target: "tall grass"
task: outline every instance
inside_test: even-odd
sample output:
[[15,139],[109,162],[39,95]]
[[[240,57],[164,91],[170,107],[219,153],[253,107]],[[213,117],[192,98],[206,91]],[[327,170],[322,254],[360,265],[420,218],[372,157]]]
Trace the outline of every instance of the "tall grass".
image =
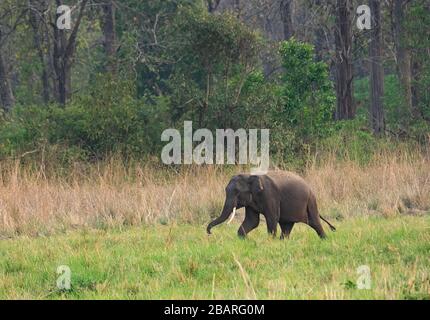
[[[102,228],[157,223],[166,224],[170,221],[204,223],[219,214],[224,200],[224,187],[232,175],[245,169],[237,167],[227,168],[212,166],[193,166],[177,169],[136,162],[125,163],[115,158],[108,161],[87,165],[77,163],[66,172],[46,168],[43,164],[36,166],[24,165],[17,161],[0,161],[0,239],[19,235],[43,235],[75,228]],[[302,168],[301,173],[316,192],[321,213],[330,217],[340,219],[352,216],[369,215],[423,214],[430,210],[430,158],[428,153],[399,151],[376,154],[365,166],[351,160],[340,161],[334,156],[328,157],[323,161],[311,161],[306,168]]]

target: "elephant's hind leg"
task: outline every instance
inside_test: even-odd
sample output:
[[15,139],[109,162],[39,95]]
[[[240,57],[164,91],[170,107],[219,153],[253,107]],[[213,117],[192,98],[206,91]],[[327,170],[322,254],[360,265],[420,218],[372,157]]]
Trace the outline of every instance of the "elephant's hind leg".
[[322,226],[320,222],[319,221],[315,221],[311,220],[313,221],[309,221],[309,226],[313,228],[317,233],[320,238],[322,239],[326,238],[326,235]]
[[245,219],[242,224],[239,228],[238,232],[238,236],[243,238],[244,237],[252,230],[256,228],[259,224],[260,218],[258,213],[256,212],[251,208],[247,207],[245,213]]
[[308,218],[309,219],[308,224],[310,226],[317,232],[318,236],[322,239],[326,238],[326,235],[323,228],[321,224],[318,210],[317,206],[316,199],[313,193],[311,193],[307,208]]
[[280,223],[281,229],[281,235],[280,239],[283,240],[281,239],[287,238],[288,239],[292,229],[295,223],[293,222],[289,222],[285,223]]

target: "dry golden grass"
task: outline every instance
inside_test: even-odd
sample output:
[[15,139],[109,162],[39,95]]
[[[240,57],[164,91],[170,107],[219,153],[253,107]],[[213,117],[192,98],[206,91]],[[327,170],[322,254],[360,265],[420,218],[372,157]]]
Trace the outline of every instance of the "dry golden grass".
[[[105,163],[89,166],[77,165],[67,174],[48,174],[43,167],[35,169],[17,162],[0,162],[0,238],[11,237],[22,234],[34,236],[75,228],[99,228],[156,223],[166,223],[171,220],[186,222],[206,222],[213,216],[218,215],[224,200],[224,186],[233,173],[241,170],[240,168],[200,167],[190,167],[177,171],[136,163],[126,166],[120,161],[112,160]],[[397,154],[379,154],[364,167],[352,161],[325,160],[323,164],[312,163],[302,173],[317,194],[320,211],[325,215],[340,219],[344,217],[371,214],[391,215],[400,214],[423,214],[430,210],[430,158],[428,154],[401,152]]]
[[418,153],[400,152],[396,154],[386,153],[375,155],[370,163],[364,166],[360,166],[356,162],[350,161],[338,162],[334,160],[329,160],[317,168],[314,164],[306,171],[306,178],[311,184],[318,197],[320,209],[325,213],[333,215],[346,216],[365,214],[380,214],[384,215],[407,214],[419,215],[430,211],[430,156]]

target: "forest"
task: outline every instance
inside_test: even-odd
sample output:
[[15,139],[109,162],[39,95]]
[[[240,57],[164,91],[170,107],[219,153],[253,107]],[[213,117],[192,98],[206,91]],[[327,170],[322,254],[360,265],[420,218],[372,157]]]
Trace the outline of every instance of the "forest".
[[[424,0],[0,0],[0,298],[167,299],[428,299],[430,295],[429,253],[430,169],[430,1]],[[249,132],[253,129],[270,131],[270,169],[294,171],[303,177],[315,192],[320,212],[334,223],[339,230],[322,243],[306,226],[299,226],[288,242],[269,240],[262,225],[247,241],[236,240],[235,229],[239,219],[216,229],[210,238],[205,233],[206,224],[222,212],[227,181],[235,174],[249,171],[249,164],[213,161],[209,164],[162,161],[166,129],[184,133],[191,122],[193,131],[204,129],[216,138],[218,129]],[[368,264],[372,272],[373,290],[358,290],[356,268]],[[72,289],[58,288],[56,269],[64,264],[72,269]],[[281,263],[281,276],[270,271]],[[32,249],[29,255],[21,256],[26,247]],[[237,160],[241,150],[234,149]]]
[[[152,155],[158,156],[163,145],[159,137],[165,128],[180,128],[185,120],[191,120],[198,128],[271,128],[271,154],[278,162],[302,160],[308,155],[342,145],[340,153],[368,154],[372,145],[405,143],[423,146],[428,144],[430,113],[429,19],[429,5],[427,1],[371,1],[368,7],[372,13],[368,18],[371,29],[366,29],[366,11],[357,12],[361,1],[232,1],[228,0],[200,1],[183,0],[167,1],[27,1],[4,0],[0,8],[0,90],[2,113],[0,136],[0,154],[2,158],[21,157],[41,159],[42,150],[56,162],[88,161],[102,159],[118,154],[125,158],[146,158]],[[57,29],[56,22],[61,23],[64,12],[55,9],[62,4],[70,6],[70,29]]]

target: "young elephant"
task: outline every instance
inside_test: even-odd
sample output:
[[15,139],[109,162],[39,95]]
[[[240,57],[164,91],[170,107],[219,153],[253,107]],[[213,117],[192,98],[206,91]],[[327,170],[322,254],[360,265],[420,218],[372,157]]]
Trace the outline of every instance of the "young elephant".
[[241,237],[246,237],[244,236],[259,225],[260,214],[264,214],[267,225],[268,232],[276,236],[278,222],[282,230],[281,239],[288,237],[295,223],[300,222],[306,223],[316,231],[320,238],[327,237],[320,222],[320,218],[328,224],[333,232],[337,229],[326,220],[320,216],[317,208],[316,199],[314,194],[306,182],[300,177],[294,173],[281,171],[274,171],[264,175],[253,175],[243,174],[235,176],[232,178],[226,188],[226,200],[221,215],[207,226],[207,233],[211,235],[211,228],[226,221],[232,212],[235,213],[236,209],[245,207],[245,219],[239,229],[237,234]]

